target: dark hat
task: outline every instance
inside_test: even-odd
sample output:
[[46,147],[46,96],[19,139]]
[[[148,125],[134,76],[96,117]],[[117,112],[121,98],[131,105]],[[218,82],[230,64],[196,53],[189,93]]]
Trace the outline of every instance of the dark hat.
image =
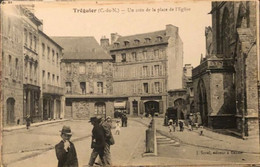
[[89,121],[90,122],[96,122],[97,121],[97,117],[91,117]]
[[72,135],[72,134],[71,130],[69,126],[64,125],[61,131],[59,131],[63,134]]

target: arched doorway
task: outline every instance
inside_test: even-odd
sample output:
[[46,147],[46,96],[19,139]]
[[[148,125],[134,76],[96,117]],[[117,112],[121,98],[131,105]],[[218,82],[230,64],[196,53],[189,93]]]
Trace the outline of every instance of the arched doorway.
[[7,101],[7,116],[6,120],[7,118],[6,123],[9,124],[14,124],[15,122],[15,115],[14,117],[15,110],[14,112],[15,108],[15,100],[12,98],[8,98]]
[[95,104],[95,115],[97,116],[101,116],[105,118],[106,112],[106,106],[104,102],[98,102],[96,103]]
[[155,113],[156,115],[159,114],[159,102],[155,101],[148,101],[144,103],[145,107],[145,116],[149,116],[150,113],[152,115],[153,117]]
[[184,119],[185,117],[184,116],[184,112],[183,112],[186,108],[185,100],[181,98],[177,99],[174,101],[174,107],[177,108],[177,115],[178,119]]
[[200,80],[198,84],[198,97],[199,97],[198,101],[199,107],[199,112],[201,117],[202,125],[204,126],[208,126],[208,115],[207,100],[206,90],[205,85],[203,81],[204,80]]

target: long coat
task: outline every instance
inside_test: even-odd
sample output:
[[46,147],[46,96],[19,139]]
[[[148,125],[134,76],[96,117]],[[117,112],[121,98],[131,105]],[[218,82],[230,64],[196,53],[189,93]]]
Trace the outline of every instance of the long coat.
[[105,131],[103,127],[102,126],[97,124],[96,126],[95,124],[92,130],[92,139],[91,148],[98,149],[104,149],[105,145]]
[[55,146],[56,154],[58,161],[58,167],[78,167],[78,161],[77,157],[76,150],[73,143],[71,141],[70,144],[70,149],[69,147],[68,152],[65,151],[64,146],[64,141],[62,141],[56,145]]

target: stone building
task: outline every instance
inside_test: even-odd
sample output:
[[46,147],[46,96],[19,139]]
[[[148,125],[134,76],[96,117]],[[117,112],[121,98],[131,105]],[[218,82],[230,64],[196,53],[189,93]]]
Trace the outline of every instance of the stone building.
[[23,110],[23,65],[24,61],[23,52],[23,30],[21,26],[22,22],[21,18],[15,16],[21,14],[19,7],[9,6],[1,9],[1,44],[2,58],[1,62],[2,66],[1,71],[2,71],[1,80],[1,94],[2,114],[3,118],[2,120],[3,126],[7,126],[14,125],[18,123],[22,123],[24,115]]
[[39,65],[39,30],[42,30],[42,22],[26,7],[21,7],[20,9],[22,14],[20,15],[22,20],[23,38],[23,94],[23,113],[24,119],[28,115],[30,115],[32,122],[37,122],[42,120],[42,115],[40,107],[40,98],[41,92],[40,88],[39,73],[40,72]]
[[[171,25],[166,25],[166,29],[158,31],[146,33],[127,36],[121,36],[116,33],[111,33],[111,44],[109,48],[110,54],[113,59],[113,63],[114,69],[113,74],[114,78],[113,87],[115,99],[114,108],[119,110],[124,111],[131,115],[148,114],[152,112],[159,115],[164,113],[168,106],[168,90],[182,89],[182,80],[183,74],[182,70],[183,62],[183,44],[178,32],[178,27]],[[101,46],[106,48],[110,40],[102,38],[101,41]]]
[[88,118],[94,115],[101,115],[103,116],[112,115],[114,107],[113,102],[113,85],[112,87],[113,79],[113,72],[112,59],[110,55],[105,52],[93,37],[52,37],[58,44],[64,48],[64,54],[61,65],[63,82],[66,88],[65,93],[66,100],[65,105],[65,118],[84,119]]
[[241,2],[212,2],[212,9],[210,13],[212,14],[212,28],[206,27],[207,55],[202,61],[200,65],[193,70],[193,79],[195,106],[195,110],[201,114],[203,125],[213,128],[227,128],[232,129],[234,133],[244,137],[258,134],[258,103],[257,80],[257,67],[256,24],[256,2],[252,1],[245,1]]
[[66,85],[62,83],[61,72],[61,70],[62,48],[54,41],[43,32],[39,30],[39,42],[40,46],[39,53],[39,59],[40,59],[39,63],[41,71],[40,70],[39,77],[40,81],[41,85],[40,85],[42,89],[41,90],[42,96],[41,94],[42,114],[43,120],[54,119],[58,119],[63,117],[64,111],[63,113],[64,103],[64,90],[63,86]]

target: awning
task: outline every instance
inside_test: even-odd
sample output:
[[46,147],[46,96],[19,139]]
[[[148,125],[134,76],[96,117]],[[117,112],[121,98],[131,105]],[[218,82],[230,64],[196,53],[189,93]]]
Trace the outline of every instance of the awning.
[[123,102],[114,102],[114,108],[121,109],[125,109],[126,107],[126,101],[121,101]]

